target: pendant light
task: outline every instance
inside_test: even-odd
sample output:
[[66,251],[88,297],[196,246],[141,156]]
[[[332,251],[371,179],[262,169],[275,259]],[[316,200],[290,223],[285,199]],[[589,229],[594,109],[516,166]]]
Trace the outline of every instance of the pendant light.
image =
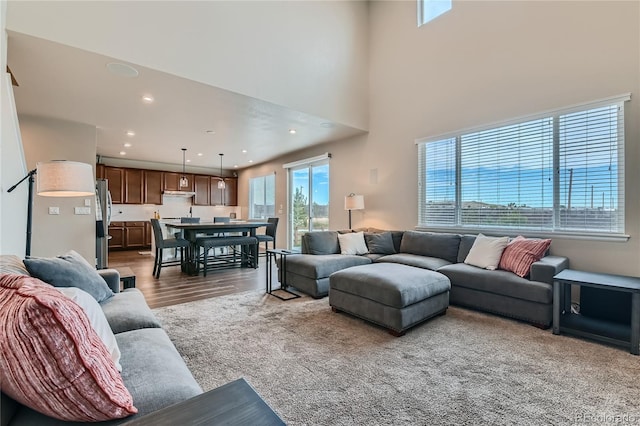
[[189,182],[185,174],[185,162],[186,148],[182,148],[183,154],[183,169],[179,184],[180,188],[184,188],[189,186]]
[[221,153],[219,154],[220,158],[220,180],[219,180],[217,185],[219,189],[224,189],[226,188],[226,184],[222,177],[222,163],[223,155],[225,155]]

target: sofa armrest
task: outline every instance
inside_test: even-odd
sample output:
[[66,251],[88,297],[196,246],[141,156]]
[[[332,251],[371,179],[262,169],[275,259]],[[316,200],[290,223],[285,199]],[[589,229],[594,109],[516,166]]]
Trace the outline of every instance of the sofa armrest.
[[102,277],[110,288],[114,293],[120,293],[120,277],[119,272],[115,269],[103,269],[101,270],[97,270],[98,274]]
[[543,283],[553,284],[553,277],[563,270],[569,268],[569,258],[562,256],[550,256],[552,255],[544,257],[539,261],[533,263],[531,267],[530,278],[532,281],[545,282]]

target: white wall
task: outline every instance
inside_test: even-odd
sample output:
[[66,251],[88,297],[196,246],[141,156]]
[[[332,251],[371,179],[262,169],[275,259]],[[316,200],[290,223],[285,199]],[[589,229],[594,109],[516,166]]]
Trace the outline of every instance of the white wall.
[[[72,249],[76,251],[91,263],[95,265],[95,197],[77,197],[71,198],[45,197],[34,195],[32,255],[47,257],[60,255]],[[54,119],[20,115],[20,126],[26,159],[30,170],[35,168],[37,162],[44,162],[54,160],[66,160],[82,162],[94,165],[96,152],[96,130],[93,126]],[[91,200],[91,215],[74,215],[74,207],[83,207],[86,199]],[[60,215],[48,215],[49,206],[59,207]]]
[[26,235],[26,227],[28,183],[24,182],[11,193],[5,192],[13,185],[26,175],[27,171],[21,144],[17,113],[9,74],[5,73],[7,62],[7,36],[5,30],[6,7],[7,3],[3,1],[0,5],[0,131],[1,138],[0,145],[0,254],[12,254],[23,257],[25,253]]
[[640,276],[640,197],[638,159],[640,146],[640,2],[517,2],[455,1],[451,11],[421,28],[416,27],[416,4],[412,1],[377,1],[370,4],[370,134],[348,144],[338,142],[303,152],[242,172],[240,183],[240,202],[247,204],[248,177],[277,169],[277,205],[286,200],[286,178],[280,164],[328,151],[332,153],[330,222],[333,229],[346,227],[347,215],[342,209],[343,196],[354,191],[365,195],[366,211],[354,212],[353,225],[393,229],[411,229],[417,225],[417,149],[415,139],[508,119],[583,102],[631,92],[632,100],[626,104],[625,130],[626,134],[626,231],[631,237],[628,242],[587,241],[554,237],[552,252],[568,256],[573,268]]
[[368,1],[155,1],[143,2],[43,1],[24,2],[10,1],[8,8],[7,29],[109,56],[281,105],[361,129],[366,129],[368,124],[367,109]]

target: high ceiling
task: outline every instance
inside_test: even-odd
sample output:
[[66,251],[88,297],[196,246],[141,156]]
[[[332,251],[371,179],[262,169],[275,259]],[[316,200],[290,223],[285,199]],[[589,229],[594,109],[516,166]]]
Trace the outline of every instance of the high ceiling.
[[[364,131],[322,118],[208,85],[54,42],[10,31],[8,46],[8,64],[19,84],[14,90],[18,113],[62,119],[97,126],[97,154],[101,156],[175,165],[182,163],[182,148],[187,148],[188,166],[218,169],[220,165],[219,153],[224,153],[224,169],[242,169],[316,144],[348,138]],[[106,66],[113,63],[131,66],[139,73],[134,78],[123,74],[128,68],[116,65],[116,73]],[[152,95],[153,103],[145,103],[142,99],[144,95]],[[135,136],[128,136],[127,131],[135,131]]]

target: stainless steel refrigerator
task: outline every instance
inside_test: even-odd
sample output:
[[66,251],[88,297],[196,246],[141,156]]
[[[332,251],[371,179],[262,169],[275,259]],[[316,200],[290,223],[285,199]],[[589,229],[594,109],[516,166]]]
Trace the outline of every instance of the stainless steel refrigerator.
[[108,189],[108,180],[104,179],[97,179],[96,183],[96,265],[97,269],[103,269],[108,268],[108,240],[111,238],[108,232],[108,228],[111,221],[112,201],[110,193]]

